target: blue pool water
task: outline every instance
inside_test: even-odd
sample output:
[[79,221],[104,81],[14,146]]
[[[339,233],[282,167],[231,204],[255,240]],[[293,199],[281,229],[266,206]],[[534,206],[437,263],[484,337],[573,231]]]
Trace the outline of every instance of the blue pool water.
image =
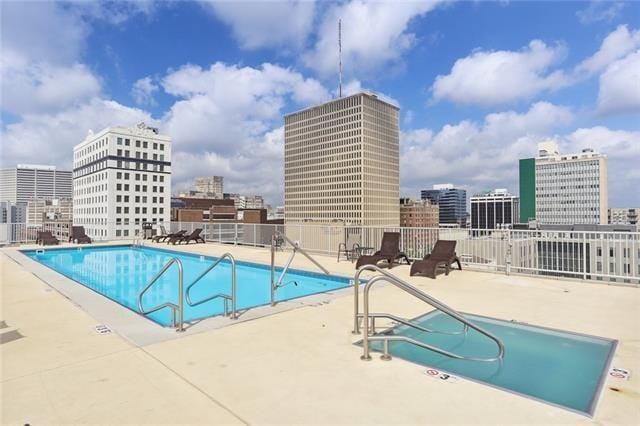
[[[584,413],[592,414],[602,381],[607,370],[616,342],[612,340],[547,329],[528,325],[465,314],[468,319],[501,339],[505,347],[504,359],[500,362],[482,362],[454,359],[402,342],[388,342],[391,355],[423,365],[443,370],[451,374],[462,376]],[[464,356],[489,358],[498,353],[496,343],[471,328],[468,334],[452,335],[422,332],[406,326],[398,326],[388,332],[392,334],[407,336]],[[461,323],[438,311],[434,311],[413,321],[437,331],[461,331]],[[371,348],[380,351],[383,342],[371,341]]]
[[[217,259],[167,250],[144,247],[120,246],[105,247],[90,247],[62,249],[49,249],[42,253],[32,250],[22,252],[33,259],[132,310],[138,312],[138,294],[172,257],[178,257],[183,263],[185,288]],[[270,266],[243,262],[236,262],[237,311],[270,303]],[[349,286],[348,278],[289,269],[276,293],[276,300],[281,301],[342,288]],[[190,290],[191,301],[195,302],[219,293],[231,294],[231,264],[225,259]],[[173,265],[144,296],[143,303],[145,310],[169,301],[178,303],[177,268]],[[193,308],[185,303],[184,314],[185,322],[221,314],[224,308],[222,299],[215,299]],[[164,309],[148,315],[151,319],[165,326],[170,324],[171,309]],[[275,275],[277,280],[282,269],[278,268]]]

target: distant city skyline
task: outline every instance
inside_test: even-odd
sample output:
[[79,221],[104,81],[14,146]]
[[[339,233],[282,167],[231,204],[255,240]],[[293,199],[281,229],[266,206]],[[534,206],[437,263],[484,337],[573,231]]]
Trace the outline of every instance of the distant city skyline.
[[421,189],[437,182],[452,182],[472,194],[497,187],[518,194],[518,159],[535,156],[538,141],[556,139],[562,152],[578,152],[590,146],[609,158],[609,205],[615,207],[640,206],[640,173],[635,164],[640,155],[640,83],[634,69],[640,68],[640,3],[634,2],[428,2],[376,2],[353,0],[341,2],[284,1],[280,2],[1,2],[2,107],[0,133],[3,167],[42,162],[70,170],[72,146],[91,129],[97,131],[108,126],[131,126],[143,120],[173,138],[175,151],[174,188],[186,187],[196,176],[225,175],[226,192],[264,195],[268,204],[283,204],[283,115],[337,97],[337,20],[341,17],[345,96],[367,88],[400,107],[400,195],[416,197]]

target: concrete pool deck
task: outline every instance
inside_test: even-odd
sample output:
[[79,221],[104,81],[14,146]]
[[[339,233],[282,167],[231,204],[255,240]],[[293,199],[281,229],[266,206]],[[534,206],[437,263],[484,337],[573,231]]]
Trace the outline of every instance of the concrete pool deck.
[[[210,329],[191,329],[175,338],[150,344],[138,344],[118,333],[118,327],[92,315],[15,261],[15,249],[5,248],[0,256],[1,286],[0,336],[4,336],[0,345],[1,374],[0,405],[3,424],[104,423],[159,424],[492,424],[640,424],[640,321],[640,289],[591,283],[458,270],[434,280],[408,277],[409,267],[394,267],[391,272],[460,311],[604,337],[619,340],[612,365],[632,370],[631,381],[607,377],[593,419],[464,379],[451,384],[426,377],[425,368],[397,359],[385,363],[375,356],[371,362],[360,361],[361,348],[352,344],[361,338],[351,334],[354,296],[348,291],[253,320]],[[372,288],[372,307],[412,318],[432,308],[390,286]],[[170,248],[215,256],[229,251],[239,260],[269,263],[269,250],[211,243]],[[333,273],[353,275],[354,264],[319,255],[318,260]],[[316,271],[315,266],[301,255],[293,261],[296,268]],[[93,327],[104,323],[115,331],[99,336]],[[277,263],[285,264],[289,252],[278,252]]]

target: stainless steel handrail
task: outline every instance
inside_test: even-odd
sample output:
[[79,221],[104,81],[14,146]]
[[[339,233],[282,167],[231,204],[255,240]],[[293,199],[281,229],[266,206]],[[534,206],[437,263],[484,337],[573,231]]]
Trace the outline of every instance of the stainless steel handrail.
[[377,272],[392,279],[396,279],[396,276],[385,270],[375,265],[368,264],[360,267],[356,272],[354,276],[354,328],[352,332],[354,334],[360,334],[359,325],[359,319],[362,317],[359,313],[359,292],[360,276],[364,271],[368,271]]
[[[176,312],[178,315],[178,323],[176,331],[180,332],[184,331],[184,309],[183,274],[183,265],[179,258],[174,257],[167,262],[163,267],[145,287],[139,294],[138,299],[138,304],[139,312],[144,315],[147,315],[167,307],[172,309],[172,327],[176,325]],[[178,269],[178,291],[179,297],[177,305],[171,302],[167,302],[145,311],[142,304],[142,299],[144,295],[157,281],[173,264],[176,264]]]
[[[228,316],[228,302],[231,301],[231,319],[237,319],[236,312],[236,267],[235,258],[229,253],[225,253],[220,257],[214,263],[202,272],[186,289],[186,297],[187,303],[191,306],[197,306],[211,300],[218,298],[224,298],[224,312],[225,316]],[[230,260],[231,266],[231,295],[220,293],[196,302],[192,302],[190,296],[190,289],[206,275],[225,259],[225,258]]]
[[[298,251],[302,254],[327,275],[330,275],[330,272],[318,262],[295,242],[291,240],[283,233],[279,231],[275,231],[272,236],[271,243],[271,306],[275,305],[275,293],[278,288],[282,286],[282,281],[292,262],[295,256]],[[281,273],[277,281],[274,281],[275,275],[275,241],[278,236],[282,237],[287,242],[293,247],[293,251]]]
[[[370,353],[369,341],[379,340],[384,342],[384,348],[383,359],[390,359],[388,348],[388,341],[402,341],[419,346],[456,359],[461,359],[474,361],[491,362],[502,359],[504,355],[504,346],[500,340],[496,336],[480,327],[469,321],[456,311],[448,306],[395,276],[391,274],[386,274],[377,276],[369,280],[364,289],[363,306],[363,346],[364,352],[361,359],[366,360],[371,360]],[[486,358],[470,357],[458,355],[432,346],[404,336],[387,336],[383,335],[375,336],[369,336],[369,293],[372,286],[381,281],[385,281],[394,285],[404,291],[428,304],[493,340],[498,345],[498,354],[496,357]],[[416,326],[413,324],[406,324],[410,326]]]

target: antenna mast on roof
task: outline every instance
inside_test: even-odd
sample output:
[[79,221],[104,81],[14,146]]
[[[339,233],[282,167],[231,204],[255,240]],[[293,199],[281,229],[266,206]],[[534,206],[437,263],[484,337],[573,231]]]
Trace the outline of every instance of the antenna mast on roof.
[[339,98],[343,97],[342,96],[342,59],[341,38],[341,19],[339,19],[338,26],[338,36],[339,58]]

